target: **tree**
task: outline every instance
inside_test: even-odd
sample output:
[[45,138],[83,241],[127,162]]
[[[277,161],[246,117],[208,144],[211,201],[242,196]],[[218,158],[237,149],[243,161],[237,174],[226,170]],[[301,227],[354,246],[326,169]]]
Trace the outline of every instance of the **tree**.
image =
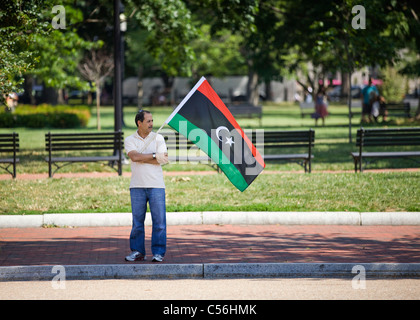
[[[398,3],[400,10],[407,20],[407,26],[406,31],[404,35],[403,40],[406,44],[408,51],[405,55],[405,60],[401,69],[400,72],[405,75],[412,78],[420,78],[420,12],[419,8],[418,1],[412,0],[405,0],[403,1],[399,1]],[[420,100],[419,98],[416,113],[416,118],[420,120]]]
[[100,117],[101,91],[105,77],[110,76],[114,68],[114,60],[112,55],[107,53],[105,50],[98,49],[100,50],[92,50],[87,53],[85,57],[78,66],[78,70],[85,79],[89,81],[94,85],[96,92],[96,102],[97,124],[97,130],[101,130]]
[[36,34],[47,35],[49,30],[40,12],[40,1],[30,1],[6,0],[1,3],[0,21],[0,103],[5,104],[5,96],[11,92],[20,92],[20,86],[23,82],[23,75],[32,70],[39,61],[39,57],[37,53],[29,48],[28,45],[33,42]]
[[[49,21],[49,32],[47,37],[41,34],[35,35],[34,40],[30,47],[32,51],[38,52],[39,58],[39,62],[30,74],[41,80],[44,84],[44,101],[54,104],[57,103],[57,99],[62,97],[62,89],[71,87],[83,90],[89,89],[89,84],[81,79],[77,71],[78,63],[82,57],[84,50],[89,50],[100,45],[100,42],[95,42],[86,40],[79,36],[77,30],[79,25],[83,20],[83,16],[81,10],[73,5],[73,1],[69,0],[62,1],[61,3],[65,13],[65,29],[55,28],[52,23],[55,15],[52,11],[54,4],[52,0],[45,1],[41,11],[43,16]],[[56,93],[58,89],[59,94]]]
[[149,0],[125,0],[128,31],[126,35],[126,51],[129,55],[127,59],[128,64],[137,70],[138,82],[138,102],[140,107],[142,96],[142,79],[145,74],[150,75],[160,75],[165,85],[165,90],[169,90],[172,86],[173,82],[175,76],[190,76],[192,64],[195,60],[195,56],[190,44],[196,35],[195,28],[191,22],[191,14],[182,0],[163,0],[159,1]]
[[[246,74],[247,70],[246,65],[246,60],[240,51],[243,40],[242,35],[234,34],[228,30],[224,29],[214,32],[213,34],[210,32],[211,26],[207,24],[202,24],[198,30],[199,35],[191,44],[197,58],[192,67],[192,73],[194,78],[198,80],[201,75],[211,75],[217,77],[224,77],[230,75],[239,75]],[[199,20],[199,17],[194,18]]]
[[[356,69],[365,66],[383,66],[394,63],[398,58],[398,51],[406,45],[401,40],[407,29],[407,19],[402,13],[396,1],[388,0],[373,0],[365,2],[363,6],[365,13],[365,29],[355,26],[353,8],[358,5],[357,1],[347,0],[338,2],[330,0],[325,0],[316,2],[305,0],[298,0],[284,3],[285,19],[284,27],[294,31],[286,36],[288,46],[297,48],[300,53],[315,65],[322,65],[330,69],[338,69],[348,74],[349,82],[348,103],[350,112],[351,104],[351,97],[350,93],[352,72]],[[351,143],[351,121],[349,115],[349,138]]]
[[[270,42],[265,42],[269,36],[265,37],[266,31],[271,34],[270,30],[258,30],[256,23],[256,19],[260,14],[257,0],[223,0],[202,0],[200,1],[192,0],[187,2],[193,13],[204,23],[210,25],[210,33],[213,38],[218,33],[227,31],[236,36],[240,36],[242,40],[239,44],[239,50],[248,72],[247,99],[250,103],[258,104],[258,68],[265,64],[261,58],[264,55],[260,52],[266,52],[267,44]],[[221,55],[217,59],[221,59]],[[259,64],[260,60],[263,63]]]
[[[81,56],[81,49],[91,49],[95,44],[79,37],[76,31],[77,24],[81,22],[81,13],[79,9],[73,6],[74,2],[70,0],[63,0],[60,7],[63,11],[60,19],[64,19],[63,24],[57,22],[55,18],[57,11],[53,10],[55,3],[51,0],[4,0],[2,4],[2,9],[0,13],[0,35],[2,40],[0,44],[0,91],[0,100],[7,93],[13,91],[19,91],[25,77],[29,79],[34,76],[42,80],[46,88],[54,88],[45,92],[54,92],[59,89],[70,86],[78,88],[86,88],[87,83],[82,81],[76,73],[77,63]],[[27,94],[31,95],[32,88],[26,85]],[[51,98],[54,104],[57,100],[57,95],[53,94]]]

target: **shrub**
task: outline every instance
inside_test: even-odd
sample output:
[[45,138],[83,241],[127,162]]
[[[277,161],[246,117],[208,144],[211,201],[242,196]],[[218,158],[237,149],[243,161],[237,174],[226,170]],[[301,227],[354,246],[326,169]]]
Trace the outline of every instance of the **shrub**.
[[16,119],[16,116],[10,113],[0,113],[0,128],[9,128],[14,127],[14,123],[16,122],[15,117]]
[[387,102],[401,102],[404,96],[407,78],[400,74],[399,74],[397,70],[392,67],[387,67],[382,70],[383,84],[379,88],[381,95],[383,95]]
[[8,128],[17,127],[42,128],[46,127],[61,128],[67,128],[86,127],[91,116],[90,109],[85,106],[71,106],[61,105],[53,106],[45,104],[37,106],[23,105],[19,105],[13,113],[3,112],[5,111],[0,112],[0,127]]

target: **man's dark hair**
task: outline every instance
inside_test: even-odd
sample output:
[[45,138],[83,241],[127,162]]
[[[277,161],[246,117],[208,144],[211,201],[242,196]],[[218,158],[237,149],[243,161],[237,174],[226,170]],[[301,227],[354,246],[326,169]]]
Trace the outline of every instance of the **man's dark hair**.
[[138,121],[143,122],[144,120],[144,114],[146,113],[150,114],[151,112],[147,110],[139,110],[135,117],[135,123],[138,128]]

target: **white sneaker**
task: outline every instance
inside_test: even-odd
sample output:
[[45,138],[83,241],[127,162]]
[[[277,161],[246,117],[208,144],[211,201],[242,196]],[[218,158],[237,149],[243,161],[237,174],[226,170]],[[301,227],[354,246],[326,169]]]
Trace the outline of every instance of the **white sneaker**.
[[142,261],[146,260],[146,256],[137,251],[132,251],[132,253],[124,258],[126,259],[124,260],[132,262],[135,261]]
[[164,258],[160,255],[158,254],[157,254],[153,256],[152,261],[153,262],[162,262]]

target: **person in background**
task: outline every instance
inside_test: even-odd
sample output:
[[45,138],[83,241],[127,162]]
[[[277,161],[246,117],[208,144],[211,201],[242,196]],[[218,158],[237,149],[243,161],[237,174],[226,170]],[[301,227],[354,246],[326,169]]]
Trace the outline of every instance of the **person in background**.
[[325,117],[328,116],[328,107],[326,98],[326,94],[325,87],[321,86],[323,87],[320,87],[315,98],[315,111],[312,115],[312,116],[315,120],[315,125],[317,126],[318,119],[321,118],[322,120],[322,125],[325,126]]
[[14,111],[18,104],[18,95],[14,92],[10,93],[9,93],[6,98],[6,108],[5,108],[7,112],[14,112]]
[[383,122],[386,122],[388,113],[386,106],[386,102],[383,96],[373,93],[372,98],[372,109],[371,113],[376,123],[378,120],[379,116],[383,116]]
[[372,103],[371,99],[372,93],[379,95],[379,92],[377,88],[372,84],[372,80],[369,76],[368,85],[362,89],[362,97],[361,95],[362,103],[362,117],[361,121],[364,122],[371,122],[372,120]]

